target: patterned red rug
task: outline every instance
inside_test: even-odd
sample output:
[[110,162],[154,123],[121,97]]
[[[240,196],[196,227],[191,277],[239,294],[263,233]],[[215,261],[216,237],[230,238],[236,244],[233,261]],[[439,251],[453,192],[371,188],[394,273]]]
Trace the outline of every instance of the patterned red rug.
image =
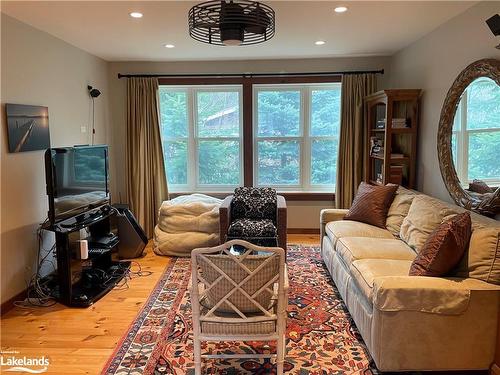
[[[287,352],[285,368],[289,374],[309,375],[359,374],[370,375],[376,372],[360,336],[345,307],[320,257],[319,248],[293,245],[288,248],[288,265],[290,282],[287,330]],[[167,268],[144,307],[135,320],[103,370],[101,374],[153,374],[194,374],[191,326],[191,308],[189,300],[188,287],[190,280],[190,260],[183,258],[174,258]],[[231,359],[204,361],[207,374],[274,374],[273,364],[268,360]],[[255,342],[233,343],[207,344],[203,351],[234,353],[262,353],[269,351],[269,346]]]

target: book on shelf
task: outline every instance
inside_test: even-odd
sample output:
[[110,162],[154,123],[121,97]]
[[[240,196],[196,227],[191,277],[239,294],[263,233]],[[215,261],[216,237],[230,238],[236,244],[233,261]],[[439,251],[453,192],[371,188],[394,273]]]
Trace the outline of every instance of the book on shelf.
[[405,118],[393,118],[391,123],[391,127],[396,129],[401,128],[409,128],[410,126],[410,120]]
[[404,154],[400,153],[391,153],[391,158],[393,159],[397,159],[404,158],[405,156]]
[[375,126],[376,129],[385,129],[386,125],[386,119],[380,119],[382,120],[377,120]]

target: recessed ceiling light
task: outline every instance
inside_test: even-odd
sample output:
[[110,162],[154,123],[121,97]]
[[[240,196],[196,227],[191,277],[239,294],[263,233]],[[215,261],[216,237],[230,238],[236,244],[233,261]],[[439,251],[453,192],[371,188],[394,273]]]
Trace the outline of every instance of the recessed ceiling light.
[[337,7],[333,10],[337,13],[341,13],[346,12],[348,8],[344,6],[341,6]]
[[322,40],[319,40],[315,42],[315,45],[324,45],[326,42]]
[[132,12],[128,14],[133,18],[142,18],[143,16],[143,14],[139,12]]
[[173,48],[176,46],[172,44],[165,44],[164,47],[166,48],[170,48],[168,49]]

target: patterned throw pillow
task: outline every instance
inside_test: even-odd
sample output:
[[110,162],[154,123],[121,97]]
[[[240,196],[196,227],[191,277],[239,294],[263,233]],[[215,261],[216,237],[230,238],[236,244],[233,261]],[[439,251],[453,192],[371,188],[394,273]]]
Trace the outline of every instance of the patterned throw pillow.
[[445,221],[434,230],[426,241],[422,249],[414,260],[410,268],[409,276],[426,276],[437,277],[446,275],[459,263],[468,246],[472,231],[471,226],[471,218],[469,212],[464,212],[453,217]]
[[344,219],[345,220],[351,220],[370,224],[378,227],[385,228],[386,226],[387,213],[395,195],[398,185],[392,185],[380,186],[370,185],[362,182],[359,186],[358,191],[353,201],[352,205]]

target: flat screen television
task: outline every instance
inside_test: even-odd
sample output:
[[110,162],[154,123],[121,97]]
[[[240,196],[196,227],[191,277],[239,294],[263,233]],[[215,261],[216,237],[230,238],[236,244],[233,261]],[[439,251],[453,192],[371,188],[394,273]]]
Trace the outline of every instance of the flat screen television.
[[108,148],[105,144],[97,146],[80,146],[60,148],[48,148],[45,154],[46,180],[49,203],[49,219],[52,225],[69,218],[83,213],[91,209],[110,203],[108,167]]

